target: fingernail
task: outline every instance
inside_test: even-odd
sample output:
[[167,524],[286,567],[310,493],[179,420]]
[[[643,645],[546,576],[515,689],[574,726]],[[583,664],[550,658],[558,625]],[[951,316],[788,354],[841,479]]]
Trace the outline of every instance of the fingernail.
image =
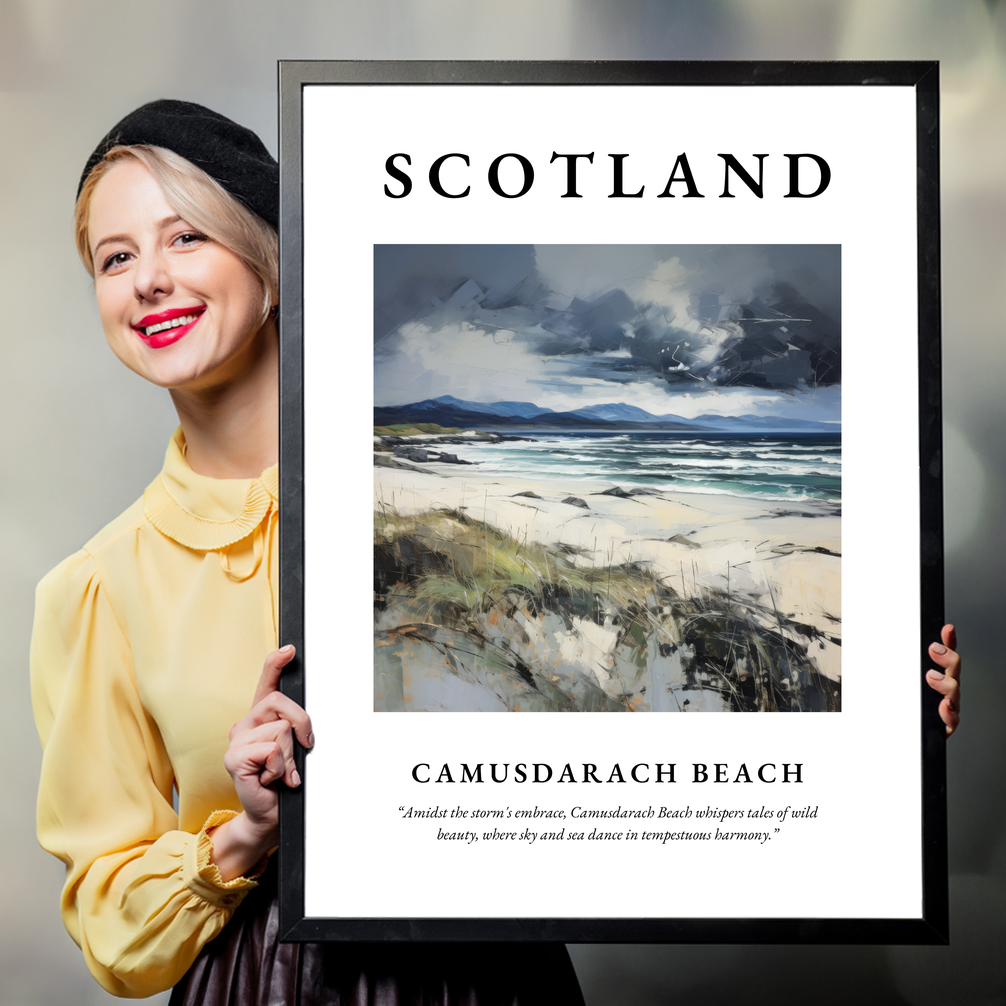
[[287,644],[281,648],[279,652],[285,655],[292,652],[294,650],[294,646],[291,644]]
[[299,787],[301,784],[301,779],[298,771],[294,769],[291,776],[292,783],[294,787]]
[[313,732],[308,734],[306,741],[306,747],[313,747],[315,743],[315,738]]
[[931,651],[938,654],[944,654],[948,652],[946,647],[940,643],[933,643],[930,647]]
[[928,672],[928,675],[935,680],[942,680],[945,676],[944,674],[934,669],[930,669]]

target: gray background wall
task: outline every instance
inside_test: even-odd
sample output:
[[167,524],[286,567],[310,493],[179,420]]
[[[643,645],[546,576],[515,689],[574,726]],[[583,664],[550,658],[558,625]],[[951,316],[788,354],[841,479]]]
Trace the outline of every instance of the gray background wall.
[[[6,710],[0,734],[3,822],[0,832],[0,1006],[100,1003],[109,999],[90,979],[57,914],[61,868],[36,847],[32,821],[39,752],[30,712],[26,665],[34,583],[138,495],[158,468],[174,418],[166,396],[125,371],[104,345],[88,279],[75,258],[69,225],[78,172],[96,140],[125,112],[148,99],[171,96],[201,101],[255,128],[276,149],[275,61],[279,58],[468,58],[941,59],[943,87],[943,215],[948,616],[959,625],[967,664],[963,728],[950,744],[949,787],[953,945],[949,948],[573,947],[588,1004],[817,1002],[981,1004],[1006,1003],[1006,809],[1002,728],[1006,698],[996,614],[1003,592],[1004,357],[1002,292],[1006,276],[1006,4],[992,0],[496,0],[372,0],[368,3],[259,0],[4,0],[0,5],[0,283],[2,287],[0,436],[0,690]],[[806,874],[820,867],[808,849]]]

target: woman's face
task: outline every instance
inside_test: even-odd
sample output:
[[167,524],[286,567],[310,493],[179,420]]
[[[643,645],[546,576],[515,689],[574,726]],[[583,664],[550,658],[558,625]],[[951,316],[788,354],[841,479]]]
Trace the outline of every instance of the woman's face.
[[262,287],[258,278],[237,255],[191,227],[172,210],[155,179],[144,165],[128,157],[113,164],[95,186],[89,210],[88,239],[94,263],[97,303],[107,341],[120,360],[137,374],[162,387],[199,392],[237,380],[256,356],[256,335],[261,333]]

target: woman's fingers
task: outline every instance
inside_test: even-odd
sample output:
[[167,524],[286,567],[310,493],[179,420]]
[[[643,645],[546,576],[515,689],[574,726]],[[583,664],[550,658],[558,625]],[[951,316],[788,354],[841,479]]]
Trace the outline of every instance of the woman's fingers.
[[958,709],[958,698],[960,686],[956,679],[939,671],[931,669],[927,673],[927,680],[931,687],[949,700],[951,706],[956,712]]
[[293,645],[271,652],[265,660],[251,710],[230,730],[230,743],[225,758],[225,766],[232,777],[243,807],[254,817],[270,818],[275,815],[275,793],[267,792],[271,784],[280,780],[293,789],[302,784],[294,757],[294,734],[305,747],[312,747],[314,742],[310,718],[302,707],[277,689],[283,669],[296,654]]
[[[929,654],[931,658],[943,671],[946,675],[955,680],[959,679],[961,663],[960,655],[954,649],[943,643],[931,643],[929,649]],[[945,632],[945,636],[950,634]]]
[[[256,834],[267,836],[266,846],[274,844],[278,826],[278,794],[273,784],[281,780],[289,787],[300,787],[301,780],[295,764],[293,738],[295,733],[305,746],[313,746],[310,719],[300,705],[278,691],[280,676],[295,654],[294,646],[286,646],[269,654],[265,660],[251,709],[230,731],[230,742],[224,757],[224,764],[232,779],[245,816],[233,820],[250,822]],[[226,826],[221,826],[214,834],[227,832]]]
[[943,625],[941,632],[941,639],[943,644],[952,650],[957,650],[957,639],[955,626],[951,624]]
[[263,740],[232,746],[225,755],[225,766],[237,785],[242,782],[257,782],[257,786],[266,786],[283,776],[285,763],[281,745],[273,740]]
[[[234,736],[229,751],[234,751],[238,759],[246,759],[249,752],[253,752],[258,766],[257,774],[261,785],[267,785],[281,778],[291,788],[299,787],[301,780],[295,764],[291,725],[284,719],[275,719],[255,726]],[[275,750],[277,757],[272,756]]]
[[[956,703],[956,694],[945,696],[939,704],[938,711],[941,719],[945,725],[946,733],[948,737],[955,731],[960,721],[959,709]],[[933,676],[939,672],[931,671],[926,675],[930,686],[940,690],[937,686],[940,682],[933,680]],[[944,682],[951,679],[944,678]]]
[[295,655],[295,649],[291,644],[268,654],[266,659],[249,714],[236,724],[232,732],[249,728],[270,720],[280,718],[288,720],[294,728],[298,739],[304,747],[313,747],[314,739],[310,718],[301,706],[278,690],[279,679],[283,669]]
[[287,761],[280,745],[273,743],[264,763],[259,778],[261,785],[266,786],[284,777],[286,771]]
[[955,678],[936,670],[932,669],[927,672],[927,682],[931,688],[944,696],[939,706],[939,714],[946,727],[947,736],[951,735],[959,723],[959,683]]
[[252,704],[253,708],[270,693],[276,691],[283,668],[292,660],[296,652],[294,645],[287,645],[270,653],[265,660],[260,678]]
[[949,624],[944,626],[941,632],[941,643],[931,643],[929,650],[930,657],[942,670],[930,669],[926,674],[927,684],[944,697],[939,706],[939,714],[946,727],[946,733],[949,737],[958,726],[960,717],[960,682],[961,660],[960,655],[956,652],[957,640],[954,626]]
[[284,719],[292,726],[301,744],[309,748],[314,745],[311,720],[306,711],[289,697],[277,691],[270,694],[249,714],[260,722],[265,722],[272,719]]
[[232,728],[231,737],[265,723],[281,720],[288,722],[294,730],[300,743],[305,747],[314,747],[311,719],[303,708],[283,693],[275,691],[268,694],[251,709],[249,713]]

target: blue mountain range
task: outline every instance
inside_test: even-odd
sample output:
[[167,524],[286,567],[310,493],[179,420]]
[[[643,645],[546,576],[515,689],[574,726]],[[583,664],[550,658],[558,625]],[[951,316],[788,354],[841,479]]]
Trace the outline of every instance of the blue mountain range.
[[434,423],[441,426],[492,429],[511,427],[523,428],[610,429],[652,429],[703,432],[801,432],[839,433],[841,424],[774,416],[757,416],[749,414],[732,417],[705,415],[690,419],[671,414],[658,416],[637,407],[623,403],[608,403],[560,413],[528,402],[507,401],[484,403],[461,400],[448,394],[440,397],[403,405],[374,407],[374,424],[380,426],[417,422]]

